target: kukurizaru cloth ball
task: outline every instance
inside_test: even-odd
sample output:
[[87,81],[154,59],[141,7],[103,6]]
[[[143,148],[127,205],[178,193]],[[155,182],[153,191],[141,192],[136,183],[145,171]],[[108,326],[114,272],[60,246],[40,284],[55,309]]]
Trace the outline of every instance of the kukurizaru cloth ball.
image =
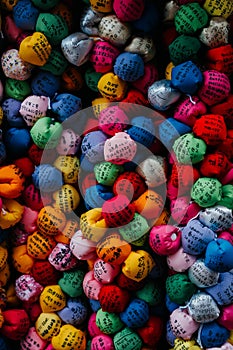
[[135,209],[134,205],[130,203],[129,199],[126,196],[122,195],[117,195],[112,198],[105,201],[102,207],[102,214],[105,221],[108,227],[116,227],[123,226],[129,223],[133,218],[135,213]]
[[28,315],[26,311],[22,308],[14,308],[12,309],[3,311],[4,323],[1,329],[1,334],[9,339],[15,340],[19,340],[26,335],[29,329],[30,325],[30,320]]
[[31,76],[33,68],[33,67],[34,66],[20,58],[19,53],[17,49],[10,49],[6,51],[5,51],[1,57],[1,66],[5,76],[9,78],[23,81],[29,79]]
[[99,73],[106,73],[113,70],[114,63],[116,59],[120,52],[117,48],[106,41],[97,41],[94,45],[90,54],[90,59],[89,59],[95,71]]
[[51,103],[51,108],[53,112],[57,115],[57,119],[60,123],[64,121],[71,116],[81,110],[82,105],[81,103],[81,99],[78,97],[74,95],[66,93],[62,93],[55,96]]
[[[205,104],[196,96],[192,96],[191,100],[190,97],[185,97],[180,100],[181,101],[177,103],[174,113],[174,118],[192,127],[194,124],[197,118],[198,118],[202,115],[206,114],[207,110],[207,108]],[[221,113],[217,113],[215,114],[219,114]]]
[[30,348],[34,346],[35,346],[38,348],[44,348],[47,346],[47,342],[40,337],[37,332],[35,327],[33,326],[31,326],[28,331],[26,335],[20,340],[20,344],[21,348]]
[[138,116],[131,119],[132,126],[128,128],[127,132],[134,141],[139,143],[145,146],[146,147],[150,147],[154,141],[155,139],[155,128],[152,119],[141,116]]
[[28,275],[22,275],[16,279],[15,284],[15,288],[17,297],[22,301],[30,302],[34,302],[38,300],[39,298],[40,293],[43,291],[43,287],[37,282],[35,280],[32,276]]
[[224,327],[218,324],[217,321],[213,321],[208,323],[201,325],[203,326],[199,328],[198,337],[198,342],[201,346],[202,347],[209,348],[214,346],[216,347],[220,347],[226,342],[230,335],[230,331],[228,330]]
[[125,132],[118,132],[113,136],[105,141],[104,146],[104,157],[105,161],[115,164],[121,165],[127,162],[132,161],[136,153],[137,149],[137,145],[135,141]]
[[56,147],[56,149],[59,155],[63,156],[70,155],[75,155],[76,153],[79,149],[81,143],[81,139],[79,135],[75,133],[72,129],[64,129],[61,134],[60,137],[59,141]]
[[25,80],[23,81],[18,80],[10,78],[6,78],[5,83],[5,93],[7,98],[12,98],[17,100],[22,101],[29,95],[30,95],[32,91],[30,86],[29,82]]
[[162,196],[156,192],[150,189],[146,191],[136,199],[133,203],[135,207],[135,211],[142,216],[147,220],[152,220],[152,222],[156,222],[158,225],[157,221],[161,214],[163,210],[164,206],[164,200]]
[[44,286],[52,285],[56,285],[60,277],[60,272],[53,267],[49,262],[48,260],[35,260],[31,272],[32,275],[37,282]]
[[139,328],[145,325],[145,324],[149,319],[149,307],[147,303],[143,300],[136,298],[132,299],[129,304],[124,311],[120,313],[120,317],[121,319],[127,327],[132,328]]
[[227,231],[232,225],[232,219],[233,221],[232,213],[231,209],[228,208],[220,205],[218,205],[205,209],[201,211],[200,212],[198,217],[200,222],[204,225],[208,227],[215,232],[221,232],[225,230]]
[[32,95],[23,100],[20,106],[19,112],[23,119],[29,127],[33,126],[38,119],[46,116],[47,111],[49,102],[48,97],[44,96],[40,96]]
[[232,299],[233,299],[231,291],[232,289],[233,282],[232,273],[230,272],[223,272],[225,273],[220,273],[219,277],[218,282],[216,285],[205,288],[205,292],[206,292],[212,296],[217,303],[219,306],[228,305],[232,304]]
[[130,299],[130,295],[129,292],[121,288],[114,284],[110,284],[102,287],[99,294],[99,300],[102,310],[105,311],[114,313],[123,312],[128,304]]
[[197,120],[196,121],[193,127],[193,132],[196,137],[200,138],[205,141],[206,144],[210,146],[215,146],[222,142],[226,140],[227,134],[227,130],[225,122],[223,116],[219,115],[217,115],[207,114],[202,116]]
[[220,309],[219,309],[217,304],[212,297],[208,294],[204,292],[200,292],[193,295],[188,304],[188,312],[196,322],[201,323],[207,323],[211,322],[215,320],[219,317],[220,313]]
[[203,81],[202,73],[198,67],[191,61],[186,61],[176,66],[172,69],[171,78],[172,85],[183,93],[192,95],[196,93],[198,89],[201,85]]
[[233,50],[232,45],[228,44],[229,45],[225,45],[215,48],[209,50],[206,55],[207,64],[207,68],[219,71],[219,72],[227,74],[229,76],[232,72],[232,56]]
[[110,350],[114,350],[114,348],[113,339],[109,336],[104,334],[102,335],[97,335],[92,338],[91,343],[91,347],[96,348],[98,348],[104,346],[108,349]]
[[169,109],[174,103],[178,101],[181,96],[181,92],[172,86],[171,81],[169,80],[164,79],[156,81],[151,85],[149,86],[148,91],[148,99],[153,108],[162,111]]
[[87,305],[82,299],[78,298],[69,298],[67,301],[66,305],[62,310],[58,311],[58,314],[62,321],[66,323],[66,324],[70,324],[76,327],[83,324],[86,319],[87,319],[88,313]]
[[233,253],[233,246],[230,242],[226,240],[221,238],[217,238],[209,243],[207,246],[205,253],[205,257],[204,261],[206,266],[211,269],[218,272],[226,272],[230,271],[233,267],[233,263],[231,257]]
[[0,190],[0,196],[6,198],[11,199],[19,197],[22,193],[24,189],[25,185],[25,178],[23,174],[23,173],[19,167],[13,164],[9,164],[11,165],[7,165],[0,167],[0,177],[1,181]]
[[30,235],[27,240],[27,251],[30,256],[36,259],[44,260],[48,258],[53,249],[56,245],[56,241],[54,240],[52,236],[50,236],[43,234],[38,231],[36,231]]
[[85,274],[83,282],[83,290],[86,296],[90,299],[98,301],[99,294],[103,284],[102,284],[94,278],[94,273],[92,269]]
[[43,66],[47,61],[51,52],[52,48],[48,40],[44,34],[40,32],[33,32],[32,35],[25,37],[21,42],[19,48],[19,55],[24,61],[36,66]]
[[229,161],[227,157],[224,153],[220,152],[213,152],[215,153],[210,153],[205,155],[204,159],[200,165],[200,171],[203,177],[215,177],[219,179],[220,179],[229,171],[230,165]]
[[111,13],[113,9],[112,5],[112,1],[110,0],[106,0],[101,3],[95,0],[90,0],[90,4],[93,11],[95,12],[99,12],[104,14],[109,13]]
[[212,3],[211,0],[205,0],[203,7],[207,12],[210,16],[220,16],[227,19],[232,13],[233,11],[233,5],[230,0],[224,1],[221,0],[218,4]]
[[102,131],[98,130],[96,131],[92,131],[86,134],[83,139],[81,145],[81,149],[82,153],[89,162],[94,163],[100,162],[104,160],[104,148],[107,137]]
[[210,242],[216,238],[216,235],[214,231],[207,227],[203,224],[197,219],[194,218],[194,219],[187,223],[187,225],[181,229],[182,233],[181,237],[182,245],[183,248],[186,253],[193,255],[199,255],[205,252],[207,246]]
[[68,350],[72,350],[73,348],[77,348],[81,350],[85,350],[86,348],[86,337],[85,333],[81,330],[69,324],[62,326],[58,334],[52,338],[52,345],[55,350],[62,350],[65,346]]
[[65,37],[61,42],[61,49],[67,61],[76,66],[80,66],[84,64],[84,63],[88,61],[90,52],[94,44],[94,42],[92,38],[91,38],[87,35],[81,32],[75,32]]
[[76,298],[82,296],[83,292],[82,285],[85,273],[83,270],[75,269],[77,270],[71,271],[65,271],[63,272],[63,276],[59,279],[58,284],[61,287],[62,291],[72,298]]
[[76,156],[68,155],[60,155],[62,156],[58,156],[53,165],[59,170],[62,172],[62,176],[65,184],[76,184],[78,180],[79,176],[80,165],[79,160]]
[[102,207],[106,199],[107,200],[113,198],[114,194],[113,193],[108,187],[103,185],[97,184],[97,185],[87,188],[84,199],[86,208],[89,210],[92,208],[98,207]]
[[105,234],[108,226],[107,225],[105,220],[102,214],[102,208],[94,208],[82,214],[80,220],[80,228],[83,233],[84,238],[85,238],[94,242],[98,242]]
[[39,67],[41,68],[39,69],[47,71],[55,75],[56,76],[62,76],[65,72],[68,67],[68,62],[62,53],[56,49],[52,48],[51,52],[48,59],[44,65]]
[[31,145],[32,141],[29,130],[25,128],[18,128],[12,127],[14,128],[9,128],[6,132],[4,136],[4,142],[8,153],[13,159],[18,158],[26,156],[29,149]]
[[54,46],[59,45],[62,40],[66,37],[67,37],[69,33],[68,26],[64,18],[59,15],[58,15],[51,13],[40,13],[37,19],[36,23],[35,30],[44,34],[52,46]]
[[116,234],[111,234],[104,237],[97,243],[96,248],[96,252],[99,258],[106,262],[107,262],[113,265],[121,265],[126,259],[129,255],[131,251],[131,245],[124,240],[122,238],[119,234],[115,233]]
[[134,281],[141,282],[144,278],[148,277],[150,273],[155,265],[155,262],[153,258],[149,253],[142,249],[140,249],[136,251],[131,251],[130,253],[124,262],[122,266],[122,271],[125,276]]
[[222,186],[218,179],[213,178],[203,177],[204,178],[199,178],[193,185],[191,191],[191,196],[194,201],[201,207],[205,207],[204,208],[213,206],[221,199],[222,193]]
[[186,133],[179,137],[175,140],[173,145],[172,148],[179,163],[184,164],[194,164],[198,163],[203,160],[206,152],[207,146],[207,145],[203,139],[194,136],[193,133]]
[[126,241],[131,243],[132,244],[138,246],[143,246],[146,241],[147,235],[146,235],[148,232],[150,228],[147,221],[144,217],[137,213],[135,213],[133,219],[127,225],[122,228],[118,228],[121,235]]
[[161,255],[168,255],[175,254],[178,250],[180,246],[181,238],[181,230],[177,227],[170,225],[157,225],[159,226],[154,226],[151,230],[149,236],[149,242],[150,246],[155,253]]
[[98,162],[94,167],[94,171],[95,177],[98,183],[102,185],[108,186],[112,186],[115,182],[118,176],[122,173],[123,173],[123,166],[109,162]]
[[53,265],[58,271],[66,271],[71,269],[77,267],[78,263],[78,262],[77,258],[73,255],[69,245],[69,243],[58,242],[56,246],[53,249],[48,258],[48,260],[52,266]]
[[36,73],[33,77],[31,81],[31,86],[32,92],[34,95],[45,96],[52,98],[54,97],[55,93],[59,90],[60,86],[60,77],[56,76],[53,74],[49,72],[43,71],[41,70]]
[[59,285],[52,285],[44,288],[41,294],[39,299],[40,301],[40,305],[42,309],[42,312],[55,312],[60,310],[64,308],[66,304],[66,297],[64,293],[62,291]]
[[93,269],[94,271],[94,278],[98,281],[103,284],[108,284],[113,283],[113,282],[115,278],[119,273],[120,272],[120,268],[119,265],[112,265],[100,259],[97,259],[94,263]]
[[127,128],[129,121],[129,119],[125,112],[118,106],[110,106],[108,107],[103,109],[98,115],[99,127],[105,134],[113,136],[115,133],[125,131],[123,130]]
[[131,35],[131,29],[130,25],[119,20],[117,16],[115,14],[111,14],[111,15],[104,16],[101,20],[98,26],[99,36],[103,39],[109,42],[113,45],[117,47],[120,47],[126,44],[127,41]]
[[206,266],[203,258],[199,259],[197,259],[189,269],[188,272],[188,276],[191,282],[195,284],[198,288],[205,288],[210,287],[217,284],[218,282],[219,277],[219,273],[210,269]]
[[191,339],[192,339],[193,334],[198,330],[200,326],[192,317],[186,310],[182,310],[181,308],[177,308],[171,313],[169,318],[172,332],[177,338],[181,338],[186,340]]
[[113,186],[113,191],[115,195],[120,194],[125,195],[130,199],[135,200],[137,199],[146,191],[147,187],[144,180],[143,179],[140,175],[134,172],[126,171],[118,176],[117,176]]
[[198,38],[189,35],[183,34],[181,34],[170,44],[168,48],[169,50],[170,58],[174,65],[177,65],[182,63],[183,62],[191,60],[196,62],[201,48],[201,44]]
[[75,234],[71,237],[70,244],[70,248],[72,253],[77,259],[82,260],[92,260],[96,258],[97,257],[96,252],[96,243],[90,240],[86,239],[80,229],[74,233]]
[[229,31],[230,29],[228,21],[222,17],[213,16],[210,21],[208,27],[203,28],[200,35],[199,36],[200,41],[210,48],[220,47],[228,44]]
[[178,273],[167,277],[166,282],[166,291],[168,295],[171,300],[172,301],[180,305],[183,305],[187,303],[192,296],[197,290],[197,287],[189,280],[188,276],[184,273]]
[[42,164],[36,167],[34,172],[32,175],[33,182],[35,186],[43,192],[53,192],[59,189],[60,189],[63,184],[62,174],[61,171],[49,164]]
[[59,209],[55,209],[55,208],[49,205],[43,207],[40,211],[38,215],[37,223],[38,229],[41,232],[52,236],[57,234],[62,231],[62,230],[65,226],[66,222],[66,218],[64,213],[62,213]]
[[31,129],[30,132],[31,137],[33,141],[38,148],[42,149],[46,148],[47,149],[51,149],[55,148],[58,144],[61,135],[63,130],[62,125],[58,122],[52,120],[52,118],[48,117],[45,117],[38,119]]
[[126,81],[124,81],[112,72],[108,72],[108,73],[103,74],[101,78],[99,79],[97,87],[101,95],[101,96],[106,98],[110,101],[112,102],[117,101],[121,101],[126,95],[127,90],[128,86]]
[[233,305],[231,304],[232,305],[223,306],[221,309],[220,318],[219,316],[218,323],[225,327],[229,330],[233,329],[232,328],[232,313]]
[[212,106],[224,101],[229,95],[230,91],[230,82],[229,77],[225,74],[213,69],[210,69],[203,72],[203,83],[201,87],[199,89],[197,93],[199,97],[206,105],[211,106]]
[[38,334],[42,339],[47,341],[51,341],[53,337],[57,334],[58,334],[62,324],[62,320],[60,318],[56,313],[52,312],[42,312],[37,319],[35,323],[35,327]]
[[3,116],[7,121],[10,127],[16,127],[16,128],[25,126],[25,123],[22,117],[19,113],[20,107],[21,107],[21,103],[20,101],[13,98],[6,98],[3,102],[2,104]]
[[[155,44],[153,38],[149,35],[142,35],[140,36],[133,36],[130,41],[128,45],[124,48],[124,51],[139,54],[143,58],[144,62],[148,63],[144,68],[148,67],[148,70],[146,76],[151,78],[153,75],[154,77],[154,81],[155,81],[158,74],[157,68],[151,61],[149,64],[148,62],[152,60],[155,56],[156,52],[156,49]],[[149,67],[151,70],[151,74],[149,74]],[[144,72],[145,74],[145,69]]]
[[142,341],[140,337],[135,331],[128,327],[126,327],[116,333],[113,338],[115,349],[118,350],[122,349],[123,347],[128,350],[140,350],[142,345]]
[[141,77],[144,73],[144,62],[142,58],[139,54],[136,54],[128,52],[124,52],[117,56],[113,69],[115,74],[124,81],[131,82],[135,81]]
[[13,11],[13,18],[15,25],[21,29],[30,31],[34,31],[35,30],[36,22],[40,12],[38,8],[36,8],[32,2],[27,0],[22,0],[24,1],[20,1],[14,6]]
[[114,334],[119,331],[123,328],[124,324],[121,320],[119,314],[115,313],[111,313],[104,311],[101,309],[100,308],[97,312],[96,317],[96,323],[99,329],[105,334]]
[[98,25],[101,20],[104,16],[104,13],[97,12],[93,10],[91,6],[88,6],[83,9],[80,20],[80,27],[83,33],[90,35],[98,35]]
[[174,22],[176,29],[179,34],[185,34],[192,35],[199,31],[208,24],[208,15],[204,8],[198,3],[196,2],[194,3],[188,3],[181,6],[175,14],[174,18]]
[[167,166],[165,160],[165,158],[161,156],[154,155],[152,156],[147,158],[143,161],[139,163],[136,169],[136,173],[140,175],[144,180],[147,186],[150,188],[156,187],[161,185],[165,183],[166,181]]
[[175,253],[167,256],[167,263],[169,268],[174,271],[179,272],[184,272],[189,269],[188,268],[192,266],[196,260],[196,257],[187,253],[185,253],[182,247]]
[[142,16],[144,9],[145,5],[144,1],[141,0],[134,2],[131,0],[126,4],[124,4],[119,0],[114,0],[113,3],[113,7],[114,11],[119,19],[123,22],[127,22],[134,21],[138,19]]

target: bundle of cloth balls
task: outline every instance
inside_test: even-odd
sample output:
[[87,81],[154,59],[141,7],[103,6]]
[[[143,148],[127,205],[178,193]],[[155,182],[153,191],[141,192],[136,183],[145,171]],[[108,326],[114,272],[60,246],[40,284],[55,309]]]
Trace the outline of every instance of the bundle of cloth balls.
[[0,77],[0,350],[233,350],[233,91],[233,0],[1,0]]

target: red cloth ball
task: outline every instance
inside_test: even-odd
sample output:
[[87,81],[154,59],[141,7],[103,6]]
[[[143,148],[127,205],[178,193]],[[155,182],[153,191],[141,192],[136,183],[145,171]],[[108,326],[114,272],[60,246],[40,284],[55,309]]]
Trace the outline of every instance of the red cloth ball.
[[28,331],[30,326],[30,322],[29,317],[25,310],[23,309],[10,309],[12,310],[7,310],[2,312],[3,318],[4,316],[4,321],[3,325],[1,329],[1,334],[12,340],[19,340],[25,336]]
[[24,201],[26,206],[27,206],[31,209],[36,211],[40,211],[41,210],[43,206],[43,202],[41,197],[40,190],[35,187],[34,184],[31,184],[27,186],[23,192],[22,197]]
[[182,191],[187,192],[187,190],[191,189],[192,186],[194,182],[196,182],[200,175],[198,171],[194,166],[188,165],[178,164],[174,163],[172,166],[171,177],[170,177],[172,185]]
[[14,164],[20,168],[23,173],[25,177],[30,177],[34,171],[35,167],[33,163],[30,158],[26,157],[24,157],[22,158],[16,159],[14,162]]
[[201,118],[197,119],[193,127],[193,133],[198,137],[202,139],[206,142],[207,145],[211,146],[215,146],[219,144],[225,140],[227,136],[227,130],[225,122],[223,116],[215,114],[209,114],[207,115],[203,115]]
[[118,286],[121,288],[125,289],[129,291],[136,291],[140,289],[144,286],[145,282],[144,280],[138,281],[140,282],[131,279],[126,276],[122,273],[120,273],[117,277],[116,281]]
[[129,199],[124,195],[118,195],[110,199],[105,201],[102,208],[102,215],[108,227],[119,227],[128,224],[133,218],[135,213],[135,209],[134,205],[130,203]]
[[134,172],[125,172],[118,177],[115,182],[113,188],[113,193],[116,195],[123,195],[127,196],[130,200],[135,200],[142,194],[146,191],[147,187],[144,180],[143,179],[140,175]]
[[130,293],[126,290],[120,288],[119,286],[115,285],[106,285],[101,288],[99,295],[99,300],[102,310],[108,312],[116,313],[123,312],[128,304],[130,299]]
[[201,162],[200,167],[200,171],[203,177],[213,177],[218,178],[218,179],[222,177],[227,173],[230,168],[231,165],[227,157],[224,153],[220,152],[216,152],[211,154],[206,154],[203,161]]
[[151,347],[155,346],[159,341],[162,335],[163,329],[163,320],[157,316],[151,315],[149,319],[144,326],[136,330],[139,335],[142,339],[145,344]]
[[30,159],[33,163],[35,165],[39,165],[41,161],[41,158],[43,153],[43,149],[40,149],[37,145],[33,144],[32,145],[29,149],[28,154]]
[[61,276],[61,273],[52,266],[49,262],[50,261],[38,261],[40,260],[36,261],[35,262],[32,269],[32,275],[36,281],[37,282],[44,286],[49,285],[53,285],[57,284],[58,280]]

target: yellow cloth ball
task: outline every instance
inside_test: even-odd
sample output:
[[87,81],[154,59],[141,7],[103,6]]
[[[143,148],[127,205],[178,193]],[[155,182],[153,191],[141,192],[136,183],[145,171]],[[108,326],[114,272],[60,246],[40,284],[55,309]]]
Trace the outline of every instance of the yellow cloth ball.
[[74,350],[72,349],[85,350],[86,348],[86,337],[84,332],[80,330],[69,324],[62,326],[58,335],[54,336],[52,339],[52,345],[55,350]]
[[64,182],[67,184],[73,184],[77,183],[79,175],[80,165],[79,159],[77,157],[69,155],[61,155],[55,160],[54,165],[54,166],[62,172]]
[[125,97],[127,89],[127,83],[119,78],[118,76],[113,73],[110,72],[105,74],[99,79],[97,87],[102,97],[106,98],[110,101],[119,101],[123,99]]
[[46,313],[42,312],[37,319],[35,325],[36,330],[39,336],[43,339],[49,341],[55,336],[59,333],[61,326],[62,322],[59,316],[55,313]]
[[66,296],[63,292],[59,285],[52,285],[50,286],[46,286],[40,295],[39,301],[40,303],[41,308],[44,313],[50,312],[54,312],[58,311],[62,309],[66,306]]
[[77,209],[78,206],[80,202],[80,196],[78,192],[72,185],[66,184],[62,186],[61,187],[61,188],[53,193],[53,198],[55,202],[53,204],[55,208],[57,208],[63,212],[68,213],[72,212],[73,210]]
[[25,244],[13,248],[12,253],[12,260],[14,268],[19,272],[23,274],[29,274],[34,264],[34,259],[27,254],[27,245]]
[[21,41],[19,48],[19,54],[20,58],[27,62],[37,66],[43,66],[47,61],[49,57],[52,50],[52,48],[48,40],[44,34],[40,32],[34,32],[31,36],[27,36],[26,38]]
[[64,213],[62,213],[59,209],[48,205],[48,206],[43,207],[40,211],[38,215],[37,222],[38,230],[42,233],[49,235],[55,235],[62,231],[65,226],[66,222],[66,218]]
[[105,221],[102,216],[102,209],[100,208],[94,208],[82,214],[80,220],[80,228],[83,234],[83,237],[87,239],[92,241],[97,242],[103,237],[107,229],[107,226]]
[[138,250],[136,251],[131,251],[131,252],[124,262],[122,267],[122,271],[125,276],[135,281],[140,281],[147,277],[155,265],[155,263],[151,255],[147,252],[143,250]]

